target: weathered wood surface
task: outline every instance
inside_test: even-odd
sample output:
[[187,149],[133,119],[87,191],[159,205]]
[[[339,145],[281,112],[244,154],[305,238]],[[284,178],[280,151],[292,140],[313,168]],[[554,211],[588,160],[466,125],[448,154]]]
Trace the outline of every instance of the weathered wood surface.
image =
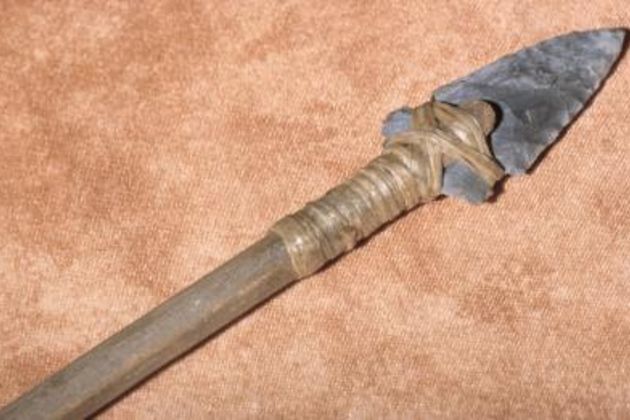
[[23,419],[80,418],[92,414],[127,391],[153,373],[288,285],[297,280],[282,242],[276,235],[270,234],[236,256],[91,350],[0,411],[0,419]]
[[[400,160],[392,158],[392,147],[358,173],[347,183],[356,183],[348,194],[327,194],[320,201],[325,203],[309,212],[309,206],[288,218],[298,217],[297,230],[275,229],[269,235],[90,351],[0,411],[0,419],[76,418],[92,414],[168,363],[299,278],[312,274],[324,264],[354,247],[358,241],[370,235],[374,230],[424,201],[430,200],[439,195],[443,167],[432,176],[440,178],[433,189],[418,186],[432,160],[424,159],[429,152],[445,156],[435,162],[456,159],[440,147],[420,148],[422,153],[411,154],[407,144]],[[481,156],[490,159],[484,136],[494,127],[494,112],[490,105],[477,101],[462,105],[472,116],[477,138],[468,148],[477,144]],[[461,115],[447,106],[442,114],[417,115],[418,121],[424,121],[422,126],[438,130],[433,120],[439,115],[441,123],[449,125],[465,117],[464,122],[471,118],[467,113]],[[304,259],[314,258],[315,263],[295,264]],[[464,142],[457,139],[445,141],[452,146]],[[476,163],[476,153],[466,159]],[[313,268],[305,271],[298,269],[304,265]],[[365,171],[373,173],[368,179],[364,177]],[[346,214],[350,208],[357,208],[351,215]],[[432,191],[424,198],[421,191]],[[426,105],[417,109],[429,112]],[[408,202],[400,197],[414,197]],[[319,252],[329,248],[333,251],[327,253]],[[476,137],[472,135],[466,142],[473,141]],[[501,172],[493,179],[493,183],[501,176]],[[433,184],[432,177],[424,181]],[[363,184],[368,186],[361,195]],[[304,243],[313,245],[304,249]],[[407,167],[408,159],[414,162]]]

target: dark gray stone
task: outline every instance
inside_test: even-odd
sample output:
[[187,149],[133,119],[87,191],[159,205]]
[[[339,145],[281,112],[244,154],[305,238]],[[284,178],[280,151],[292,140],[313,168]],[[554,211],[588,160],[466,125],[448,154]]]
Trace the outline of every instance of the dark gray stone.
[[[502,58],[466,76],[438,89],[433,96],[438,100],[455,104],[482,99],[495,104],[501,110],[500,122],[491,135],[491,146],[494,156],[509,174],[521,174],[527,171],[545,149],[556,140],[561,131],[576,117],[606,77],[622,51],[626,31],[622,29],[604,29],[571,33],[547,40]],[[489,185],[464,163],[454,163],[445,168],[442,192],[446,195],[461,197],[473,203],[483,202],[491,194],[493,186]],[[409,130],[411,126],[411,108],[404,107],[389,114],[383,125],[382,132],[386,137]]]
[[[575,32],[545,41],[502,58],[465,77],[439,88],[434,94],[436,99],[456,104],[471,100],[482,99],[496,104],[502,112],[500,123],[491,135],[491,144],[494,155],[509,174],[520,174],[526,172],[539,156],[558,136],[561,131],[576,116],[603,81],[622,51],[626,31],[622,29],[605,29],[583,32]],[[445,177],[450,176],[447,170]]]
[[[466,164],[461,162],[456,162],[449,165],[445,168],[445,173],[441,192],[445,195],[463,198],[472,203],[478,204],[483,202],[490,195],[492,186],[489,186],[484,179],[478,176],[475,171]],[[384,121],[381,132],[387,138],[408,131],[412,128],[412,109],[408,107],[404,107],[390,113]]]
[[462,162],[455,162],[445,167],[443,182],[441,191],[443,195],[462,198],[473,204],[479,204],[485,201],[490,194],[493,186],[489,186],[486,181],[482,178],[469,166]]
[[381,129],[382,135],[387,138],[392,137],[397,134],[409,131],[412,126],[412,108],[408,107],[404,107],[391,112],[386,118]]

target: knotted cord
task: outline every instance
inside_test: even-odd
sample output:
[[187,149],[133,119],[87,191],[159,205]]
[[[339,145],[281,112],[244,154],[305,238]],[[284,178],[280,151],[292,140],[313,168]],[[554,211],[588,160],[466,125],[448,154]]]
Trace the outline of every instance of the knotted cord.
[[301,278],[312,274],[329,261],[354,248],[358,242],[398,216],[420,204],[433,200],[440,195],[444,168],[450,163],[457,160],[468,165],[491,186],[503,176],[503,171],[493,158],[485,138],[494,126],[494,112],[486,102],[473,102],[457,107],[432,100],[412,110],[412,128],[389,138],[385,141],[382,154],[363,168],[351,179],[330,190],[318,200],[308,203],[300,210],[279,220],[270,230],[282,238],[292,262],[296,274]]

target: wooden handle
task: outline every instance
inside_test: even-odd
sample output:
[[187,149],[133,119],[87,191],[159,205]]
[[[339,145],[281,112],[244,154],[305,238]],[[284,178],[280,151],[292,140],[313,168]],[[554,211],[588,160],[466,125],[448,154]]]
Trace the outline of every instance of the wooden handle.
[[71,363],[13,402],[0,411],[0,419],[22,419],[81,418],[92,414],[127,391],[147,377],[291,283],[297,279],[282,241],[273,233],[264,238],[114,335]]
[[413,110],[413,129],[388,139],[385,153],[374,160],[353,178],[330,191],[323,197],[277,223],[270,234],[235,257],[93,349],[0,411],[0,419],[78,418],[92,414],[168,363],[299,278],[312,274],[327,262],[352,249],[358,241],[370,235],[379,227],[420,203],[439,196],[444,161],[458,159],[470,165],[492,184],[504,174],[492,159],[485,137],[494,124],[494,112],[490,105],[478,101],[463,106],[461,111],[450,105],[431,102]]

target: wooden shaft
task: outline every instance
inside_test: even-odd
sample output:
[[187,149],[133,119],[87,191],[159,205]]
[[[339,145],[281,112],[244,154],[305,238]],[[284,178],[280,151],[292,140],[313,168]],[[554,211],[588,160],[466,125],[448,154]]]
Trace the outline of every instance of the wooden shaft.
[[[92,414],[168,363],[299,278],[311,274],[326,262],[351,249],[355,244],[379,227],[425,199],[431,199],[440,192],[440,188],[421,187],[420,181],[428,183],[439,175],[441,183],[442,166],[445,157],[458,158],[467,162],[479,171],[490,174],[484,178],[497,180],[504,174],[491,158],[483,135],[488,133],[494,124],[494,112],[488,104],[478,101],[463,105],[475,118],[484,134],[467,133],[467,140],[438,137],[448,148],[460,151],[454,157],[424,140],[416,143],[424,146],[418,155],[407,156],[408,150],[403,147],[398,160],[389,155],[376,160],[346,184],[332,190],[318,201],[309,204],[301,211],[282,220],[271,229],[283,236],[272,233],[99,345],[0,411],[0,419],[78,418]],[[450,107],[432,103],[421,106],[418,110],[436,109],[423,125],[438,131],[436,120],[445,125],[457,125],[459,134],[466,125],[457,118]],[[426,164],[432,175],[414,171]],[[402,145],[418,138],[406,136]],[[303,256],[316,261],[302,264]],[[426,198],[419,192],[430,191]],[[293,255],[291,259],[285,241]]]
[[93,414],[168,363],[192,348],[240,316],[278,292],[297,279],[282,241],[276,234],[270,234],[219,267],[94,348],[1,410],[0,419],[27,419],[80,418]]

